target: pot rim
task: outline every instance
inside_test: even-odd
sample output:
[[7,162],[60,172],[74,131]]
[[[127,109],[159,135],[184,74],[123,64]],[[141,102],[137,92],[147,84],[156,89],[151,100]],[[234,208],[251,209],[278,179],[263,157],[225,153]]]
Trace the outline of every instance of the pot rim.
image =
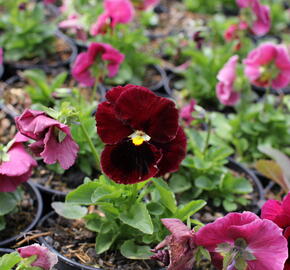
[[2,241],[0,241],[0,246],[3,247],[7,246],[15,241],[21,236],[33,229],[37,224],[39,221],[39,220],[41,217],[43,209],[43,203],[41,195],[39,191],[31,181],[30,180],[27,182],[23,183],[23,185],[28,186],[28,193],[36,195],[34,199],[33,197],[34,201],[38,204],[34,207],[37,207],[35,216],[30,224],[21,232],[17,235],[13,236]]

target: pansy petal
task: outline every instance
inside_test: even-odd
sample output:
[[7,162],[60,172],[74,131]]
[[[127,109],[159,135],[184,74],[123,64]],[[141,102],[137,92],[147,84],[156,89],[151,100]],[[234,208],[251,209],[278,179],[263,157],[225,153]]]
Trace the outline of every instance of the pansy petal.
[[142,130],[152,138],[155,142],[165,143],[171,141],[176,135],[178,128],[178,111],[175,107],[174,102],[168,99],[159,97],[154,94],[149,90],[143,87],[136,86],[133,88],[129,89],[120,95],[120,96],[116,102],[115,109],[119,117],[125,121],[136,130]]
[[145,142],[138,146],[135,146],[132,142],[128,140],[115,145],[106,145],[101,155],[101,165],[103,172],[116,182],[122,184],[131,184],[139,182],[146,180],[155,175],[159,171],[155,165],[160,158],[161,154],[157,148],[150,144]]
[[20,184],[25,182],[28,181],[32,173],[32,167],[30,167],[24,174],[16,176],[12,176],[4,175],[0,174],[0,192],[11,192],[15,191]]
[[116,118],[114,109],[109,102],[104,102],[100,104],[99,103],[96,115],[97,130],[98,134],[104,143],[109,144],[114,144],[119,142],[134,132],[130,127],[120,120]]
[[78,150],[79,148],[70,135],[66,135],[66,137],[60,142],[58,142],[56,137],[54,133],[54,127],[50,127],[44,138],[43,142],[44,144],[44,151],[40,154],[43,158],[45,163],[49,164],[53,164],[58,161],[63,169],[67,169],[73,165],[76,159]]
[[179,128],[176,137],[171,141],[169,143],[163,144],[157,144],[158,148],[162,149],[162,157],[157,166],[158,166],[159,171],[156,176],[157,177],[164,175],[165,173],[177,171],[181,162],[185,157],[186,153],[186,136],[182,128],[180,126]]
[[15,143],[10,149],[8,152],[9,157],[9,161],[3,162],[1,163],[0,168],[0,174],[6,175],[9,176],[20,176],[24,174],[28,171],[29,171],[31,167],[35,167],[37,164],[35,160],[26,152],[22,144],[20,143]]

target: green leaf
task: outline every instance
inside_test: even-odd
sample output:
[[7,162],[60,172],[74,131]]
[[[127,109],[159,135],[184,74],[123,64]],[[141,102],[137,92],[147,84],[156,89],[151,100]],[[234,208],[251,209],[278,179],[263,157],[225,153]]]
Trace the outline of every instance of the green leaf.
[[154,177],[153,182],[155,186],[159,192],[160,196],[160,202],[173,213],[175,213],[177,209],[176,202],[174,194],[170,189],[166,182],[160,179],[155,178]]
[[76,204],[70,203],[64,202],[66,203],[60,202],[53,202],[51,205],[58,215],[62,216],[68,219],[79,219],[84,217],[87,213],[87,208]]
[[221,182],[221,189],[232,193],[241,194],[245,194],[250,193],[253,191],[253,187],[251,183],[246,178],[240,177],[234,177],[232,174],[228,173],[223,177],[223,178]]
[[5,229],[6,225],[5,219],[4,216],[0,216],[0,231]]
[[90,205],[93,204],[92,199],[91,199],[93,194],[95,191],[95,189],[99,187],[99,183],[96,181],[92,182],[89,182],[81,185],[77,188],[69,193],[68,194],[66,197],[66,202],[70,203],[74,203],[86,205]]
[[53,89],[60,88],[64,83],[66,79],[68,74],[66,73],[68,72],[63,72],[59,74],[59,76],[58,74],[56,78],[54,78],[51,84],[51,88]]
[[135,240],[127,240],[121,245],[120,250],[121,254],[125,257],[129,259],[145,260],[150,258],[153,254],[150,250],[151,249],[150,246],[144,246],[136,245],[134,241]]
[[0,206],[1,204],[0,211],[0,216],[2,216],[9,213],[16,207],[18,202],[14,195],[12,194],[14,193],[6,192],[0,192]]
[[91,197],[93,203],[97,203],[95,202],[100,201],[107,199],[119,198],[121,196],[122,192],[122,190],[118,189],[117,190],[112,186],[106,185],[107,186],[103,185],[104,186],[97,187]]
[[111,226],[111,228],[107,225],[109,224],[103,224],[101,229],[96,238],[96,247],[95,245],[96,253],[99,254],[100,254],[110,249],[110,248],[118,236],[119,235]]
[[235,211],[237,208],[237,204],[233,202],[231,202],[228,200],[224,200],[223,202],[223,206],[226,211],[229,212]]
[[178,193],[183,192],[191,188],[192,186],[190,179],[187,178],[189,177],[186,177],[180,174],[173,174],[169,181],[169,186],[171,190],[175,193]]
[[175,214],[175,218],[177,218],[183,221],[185,220],[192,215],[198,211],[206,205],[206,202],[203,200],[196,200],[190,202],[184,206],[178,209]]
[[213,181],[212,180],[205,176],[199,176],[199,177],[195,179],[195,183],[196,187],[197,187],[204,190],[213,190],[215,187],[215,185]]
[[147,204],[147,208],[150,213],[154,215],[159,216],[163,214],[165,209],[164,206],[163,206],[159,203],[155,202],[151,202]]
[[239,256],[236,260],[235,267],[237,270],[246,270],[248,265],[247,264],[246,260],[243,258]]
[[86,227],[90,230],[96,232],[100,232],[102,225],[105,219],[105,218],[100,216],[100,215],[96,213],[92,213],[87,215],[83,218],[86,220]]
[[21,261],[21,257],[20,256],[17,252],[13,252],[13,253],[2,255],[4,256],[0,257],[0,269],[3,270],[12,270],[14,266],[20,262]]
[[151,218],[148,211],[146,207],[143,203],[134,203],[128,211],[126,212],[121,213],[120,218],[120,220],[126,224],[143,232],[144,233],[148,234],[152,234],[153,232],[153,226]]

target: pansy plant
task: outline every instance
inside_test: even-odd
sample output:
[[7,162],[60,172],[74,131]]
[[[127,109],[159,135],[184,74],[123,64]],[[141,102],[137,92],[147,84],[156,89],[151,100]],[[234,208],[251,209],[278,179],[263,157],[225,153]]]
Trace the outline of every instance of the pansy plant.
[[[98,180],[91,181],[87,178],[83,184],[66,196],[66,203],[57,202],[52,204],[57,213],[67,218],[84,218],[87,228],[97,233],[96,244],[96,251],[100,254],[114,247],[120,250],[125,257],[136,259],[149,258],[152,245],[162,239],[166,233],[162,228],[160,218],[170,217],[185,220],[194,213],[205,205],[204,200],[190,201],[183,205],[177,205],[174,194],[164,180],[151,177],[160,177],[167,173],[176,171],[185,155],[186,140],[185,135],[178,122],[178,112],[173,101],[157,96],[142,86],[128,85],[124,87],[119,86],[110,90],[106,96],[108,100],[98,105],[96,115],[97,131],[101,139],[105,144],[100,161],[102,171],[113,180],[102,175]],[[95,211],[88,212],[86,206],[94,206]]]
[[25,3],[29,1],[12,1],[14,2],[6,1],[0,1],[5,11],[1,17],[1,25],[0,27],[2,34],[0,38],[0,46],[5,50],[5,61],[15,61],[37,57],[44,58],[49,53],[53,52],[55,38],[54,33],[56,29],[54,25],[45,21],[45,10],[42,3]]

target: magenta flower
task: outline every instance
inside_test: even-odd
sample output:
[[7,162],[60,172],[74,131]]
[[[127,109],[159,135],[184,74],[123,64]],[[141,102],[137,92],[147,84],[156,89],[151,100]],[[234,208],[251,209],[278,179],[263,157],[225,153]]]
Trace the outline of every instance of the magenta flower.
[[236,67],[239,59],[237,55],[234,56],[233,55],[219,72],[216,78],[220,81],[219,82],[216,87],[216,93],[219,100],[222,104],[230,106],[234,106],[239,100],[240,98],[240,94],[234,90],[234,84],[236,77]]
[[277,200],[269,200],[263,205],[261,213],[261,218],[271,220],[279,226],[279,227],[284,229],[290,226],[290,193],[288,193],[285,197],[282,202],[281,202]]
[[287,239],[288,243],[288,258],[285,264],[284,269],[285,270],[289,270],[290,268],[290,191],[284,198],[282,202],[281,202],[277,200],[269,200],[263,205],[261,213],[261,217],[264,219],[267,219],[272,221],[276,224],[281,228],[284,229],[284,237]]
[[[80,53],[77,57],[72,69],[72,74],[75,79],[84,85],[89,87],[95,84],[96,79],[103,79],[104,74],[99,74],[94,76],[93,71],[94,66],[98,64],[106,65],[108,74],[108,77],[114,77],[118,72],[120,64],[124,61],[125,56],[119,52],[119,51],[108,44],[102,43],[98,43],[94,42],[90,44],[87,52]],[[105,68],[98,67],[99,72],[104,72]],[[98,75],[98,78],[94,77]]]
[[275,89],[280,89],[285,87],[289,84],[290,80],[290,57],[286,47],[282,45],[278,45],[269,43],[265,43],[250,52],[247,57],[244,61],[245,67],[245,74],[254,85],[262,87],[271,87]]
[[135,14],[134,8],[130,0],[104,0],[104,9],[105,11],[100,15],[98,19],[91,27],[90,33],[94,36],[100,34],[105,34],[109,28],[114,29],[117,24],[124,24],[128,23],[132,21]]
[[61,123],[47,116],[44,112],[27,109],[20,115],[22,116],[16,117],[16,124],[18,129],[23,135],[37,141],[30,145],[31,150],[36,154],[40,155],[43,159],[45,163],[50,164],[54,163],[59,162],[63,169],[67,169],[73,165],[76,159],[79,148],[77,144],[74,141],[71,135],[70,129],[68,126]]
[[39,267],[43,270],[52,270],[53,266],[57,264],[58,260],[58,259],[57,255],[50,251],[47,247],[43,246],[41,246],[38,244],[33,244],[33,245],[22,247],[17,249],[17,250],[19,254],[22,258],[27,258],[36,255],[37,257],[36,259],[31,265],[35,267]]
[[288,257],[287,261],[286,261],[284,266],[284,270],[290,270],[290,225],[284,232],[284,237],[287,239],[288,243]]
[[[251,212],[244,212],[242,213],[228,213],[224,218],[219,218],[214,222],[206,225],[199,230],[196,234],[196,244],[205,247],[210,253],[214,264],[218,269],[222,269],[223,256],[229,253],[232,257],[231,266],[234,267],[236,260],[243,259],[248,265],[247,270],[282,270],[285,262],[288,256],[287,241],[282,235],[282,231],[274,222],[267,220],[263,220]],[[227,268],[230,269],[236,269],[234,268]]]
[[253,22],[250,29],[255,35],[260,36],[264,35],[269,32],[269,31],[271,27],[270,8],[266,5],[262,5],[259,0],[236,0],[237,3],[240,8],[250,8],[254,17]]
[[225,31],[224,36],[225,40],[229,42],[236,40],[239,42],[235,45],[235,50],[237,51],[241,48],[242,44],[242,36],[244,31],[248,28],[248,24],[245,22],[243,21],[239,22],[240,23],[230,25],[228,29]]
[[117,183],[128,184],[132,184],[146,180],[153,176],[157,177],[177,170],[186,153],[186,138],[184,133],[178,122],[178,111],[171,100],[157,96],[146,88],[139,86],[129,85],[112,88],[106,95],[107,100],[99,105],[96,113],[97,131],[102,141],[106,144],[101,156],[101,166],[104,173]]
[[86,41],[87,39],[87,35],[82,24],[80,20],[80,15],[75,13],[69,16],[68,19],[62,21],[57,25],[61,28],[66,29],[70,29],[75,35],[76,33],[77,38],[83,41]]
[[133,0],[133,2],[136,8],[140,10],[146,10],[151,9],[158,5],[160,1],[161,0]]
[[181,108],[180,113],[181,119],[185,122],[188,127],[194,119],[192,115],[192,111],[193,113],[195,109],[196,101],[193,99],[191,99],[189,103],[190,104],[188,104]]
[[[193,230],[191,230],[186,226],[178,219],[162,219],[162,222],[164,225],[172,234],[168,236],[151,251],[157,253],[150,258],[158,260],[164,263],[164,265],[168,266],[167,270],[192,270],[194,263],[195,236]],[[162,250],[161,249],[165,248],[168,247],[168,249]]]
[[37,166],[36,161],[26,152],[24,147],[22,143],[28,140],[27,138],[23,136],[19,133],[17,133],[13,140],[11,147],[7,150],[7,156],[8,160],[0,160],[0,192],[11,192],[15,190],[22,183],[28,181],[32,173],[32,169]]

